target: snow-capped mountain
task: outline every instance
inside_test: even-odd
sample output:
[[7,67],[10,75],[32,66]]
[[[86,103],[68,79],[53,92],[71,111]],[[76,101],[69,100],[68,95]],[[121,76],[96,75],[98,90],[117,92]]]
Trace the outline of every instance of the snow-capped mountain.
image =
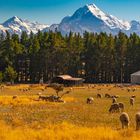
[[32,30],[33,33],[37,33],[39,29],[40,30],[44,30],[42,29],[47,28],[50,26],[43,24],[41,24],[37,22],[30,22],[27,20],[23,20],[15,16],[11,18],[6,21],[2,24],[0,26],[0,32],[1,32],[5,33],[6,31],[6,30],[10,33],[12,34],[15,33],[19,35],[21,35],[22,31],[26,31],[28,35]]
[[134,33],[138,34],[139,36],[140,34],[140,22],[134,20],[130,22],[131,28],[126,32],[125,33],[129,35],[129,34]]
[[43,32],[47,32],[51,30],[51,31],[55,32],[56,30],[61,32],[64,35],[68,34],[70,31],[75,33],[79,33],[82,35],[85,31],[90,32],[97,32],[95,33],[105,32],[109,34],[111,33],[114,35],[118,34],[119,31],[121,31],[129,35],[134,32],[140,35],[140,22],[136,21],[132,21],[130,22],[121,20],[114,16],[105,13],[101,10],[94,4],[90,4],[88,5],[84,5],[86,6],[80,8],[71,16],[67,16],[64,18],[62,20],[60,24],[53,24],[50,26],[36,22],[30,22],[26,20],[23,20],[17,17],[16,16],[11,18],[2,24],[0,24],[0,32],[6,33],[6,30],[12,34],[15,33],[21,35],[22,31],[26,31],[28,34],[32,31],[33,33],[37,33],[38,30],[41,30]]
[[58,28],[59,26],[59,24],[52,24],[51,26],[43,29],[42,32],[46,32],[51,31],[55,32]]
[[131,24],[129,22],[120,20],[117,18],[111,15],[106,14],[102,11],[95,5],[94,4],[90,4],[78,9],[72,16],[68,16],[64,18],[60,24],[59,23],[58,30],[60,31],[64,34],[66,34],[70,32],[71,31],[75,33],[78,33],[83,34],[85,31],[90,32],[97,32],[97,33],[101,32],[105,32],[110,33],[117,34],[120,30],[127,31],[131,28]]

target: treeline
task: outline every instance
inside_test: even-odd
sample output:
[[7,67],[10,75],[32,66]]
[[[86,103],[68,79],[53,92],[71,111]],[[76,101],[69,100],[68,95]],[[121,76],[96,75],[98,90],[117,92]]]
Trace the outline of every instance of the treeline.
[[86,82],[91,83],[111,83],[130,82],[130,74],[139,70],[140,70],[140,37],[134,33],[128,36],[121,32],[116,36],[108,35],[104,33],[97,34],[85,32],[82,37],[80,34],[72,34],[71,32],[66,37],[62,36],[60,32],[47,32],[43,33],[39,31],[35,36],[32,32],[29,36],[24,31],[20,37],[15,34],[11,35],[7,32],[5,37],[2,33],[0,36],[0,82],[8,81],[12,82],[14,81],[18,83],[37,83],[42,79],[46,82],[52,79],[54,76],[62,74],[67,74],[71,75],[75,77],[80,77],[84,78]]

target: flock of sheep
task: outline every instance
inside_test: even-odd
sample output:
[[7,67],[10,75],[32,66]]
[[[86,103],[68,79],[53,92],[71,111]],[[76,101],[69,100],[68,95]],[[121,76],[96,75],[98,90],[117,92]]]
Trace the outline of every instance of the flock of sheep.
[[[122,129],[127,128],[129,127],[130,119],[129,120],[129,115],[125,112],[123,112],[124,110],[124,103],[120,102],[117,102],[117,98],[119,98],[119,95],[115,95],[105,94],[104,98],[108,98],[112,99],[112,103],[109,109],[109,113],[117,113],[121,112],[123,113],[119,116],[121,117],[119,118],[122,125]],[[39,96],[39,100],[41,100],[55,102],[66,102],[62,100],[61,97],[53,95],[51,96],[42,96],[42,94],[40,93],[38,93]],[[136,126],[136,130],[140,130],[140,113],[137,113],[135,116]],[[134,105],[136,96],[134,95],[132,95],[129,100],[130,105],[132,106]],[[86,101],[88,105],[89,104],[92,104],[94,102],[94,98],[92,97],[88,97]],[[30,90],[30,88],[26,88],[28,89],[21,89],[19,90],[25,92]],[[128,88],[127,91],[129,92],[131,91],[133,92],[137,89],[132,89]],[[98,93],[97,96],[97,98],[102,98],[103,96],[103,95]],[[70,92],[74,89],[72,88],[71,87],[70,91],[66,91],[69,93]],[[16,99],[17,97],[18,96],[13,96],[13,99]],[[96,89],[99,91],[102,89],[100,88],[101,89]],[[64,95],[67,94],[67,93],[64,93]],[[120,89],[121,87],[123,91],[123,89],[121,86]],[[89,87],[87,88],[91,88],[91,87]],[[110,89],[109,89],[107,90],[112,90]],[[93,88],[95,87],[92,87],[92,89]]]
[[[105,97],[106,98],[110,98],[112,99],[112,103],[109,109],[109,113],[117,113],[121,112],[123,113],[119,116],[121,117],[119,118],[122,125],[122,129],[127,128],[129,127],[130,119],[129,120],[129,116],[126,112],[122,112],[124,111],[124,103],[121,102],[117,103],[117,98],[119,98],[119,96],[117,95],[113,95],[105,94],[104,98]],[[136,126],[136,130],[140,130],[140,112],[138,112],[137,114],[136,112],[135,118]],[[134,105],[136,96],[134,95],[132,95],[129,100],[130,105],[132,106]],[[88,97],[86,101],[88,105],[89,104],[90,104],[94,102],[94,98],[92,97]],[[102,98],[103,96],[101,94],[97,94],[97,98]],[[130,88],[126,90],[129,92],[132,90]],[[136,89],[132,89],[133,93]]]

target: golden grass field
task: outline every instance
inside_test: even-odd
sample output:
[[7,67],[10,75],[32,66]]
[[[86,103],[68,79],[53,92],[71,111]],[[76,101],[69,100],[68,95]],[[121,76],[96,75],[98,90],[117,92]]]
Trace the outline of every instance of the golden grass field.
[[[23,92],[22,89],[25,89],[29,87],[29,85],[23,85],[5,86],[0,92],[0,140],[93,140],[91,139],[102,140],[139,140],[140,138],[140,132],[135,130],[135,115],[140,109],[140,86],[123,87],[123,88],[116,87],[112,84],[113,85],[97,85],[94,88],[86,86],[82,87],[73,87],[71,93],[67,95],[63,98],[67,103],[54,103],[43,101],[37,101],[39,91],[44,95],[50,95],[55,94],[54,90],[50,88],[45,89],[45,86],[34,85],[30,89],[30,91]],[[104,97],[100,99],[96,98],[97,93],[104,95],[107,93],[113,95],[118,95],[121,97],[116,100],[119,102],[123,102],[125,105],[125,112],[127,112],[130,118],[130,125],[129,129],[125,130],[121,130],[121,125],[119,119],[120,113],[109,114],[108,110],[112,102],[112,100]],[[136,101],[133,107],[129,105],[129,99],[131,95],[136,95]],[[86,104],[86,98],[91,96],[95,99],[93,104]],[[132,92],[127,91],[128,88],[132,89],[136,88],[136,91]],[[12,99],[13,95],[17,95],[17,99]],[[69,88],[64,88],[65,91],[69,90]]]

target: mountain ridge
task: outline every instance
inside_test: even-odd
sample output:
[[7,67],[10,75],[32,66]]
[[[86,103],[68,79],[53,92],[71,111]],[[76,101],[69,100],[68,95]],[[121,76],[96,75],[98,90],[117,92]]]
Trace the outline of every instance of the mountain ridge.
[[49,26],[45,24],[41,24],[37,22],[31,22],[27,20],[24,20],[16,16],[12,16],[14,17],[8,19],[8,20],[1,24],[0,25],[0,32],[4,33],[5,34],[7,30],[10,34],[12,34],[17,33],[15,34],[21,35],[22,32],[25,31],[28,33],[26,34],[30,34],[30,32],[37,33],[39,29],[40,30],[43,30],[44,28],[48,28]]
[[111,34],[110,33],[114,35],[118,34],[119,31],[121,31],[127,34],[128,35],[135,32],[136,34],[140,35],[140,22],[135,20],[130,21],[130,22],[122,20],[112,15],[107,14],[101,10],[94,4],[88,4],[76,10],[73,14],[74,15],[64,17],[59,24],[53,24],[50,26],[46,24],[41,24],[37,22],[31,22],[27,20],[23,20],[16,16],[13,17],[9,19],[2,24],[0,24],[0,32],[4,33],[7,31],[6,30],[12,34],[15,33],[21,35],[22,31],[26,31],[28,35],[32,30],[33,33],[37,33],[38,30],[41,30],[43,32],[47,32],[51,30],[51,31],[55,32],[56,30],[61,32],[64,35],[69,34],[70,31],[75,33],[79,33],[82,35],[85,31],[90,32],[100,33],[101,32],[106,32],[107,34]]

